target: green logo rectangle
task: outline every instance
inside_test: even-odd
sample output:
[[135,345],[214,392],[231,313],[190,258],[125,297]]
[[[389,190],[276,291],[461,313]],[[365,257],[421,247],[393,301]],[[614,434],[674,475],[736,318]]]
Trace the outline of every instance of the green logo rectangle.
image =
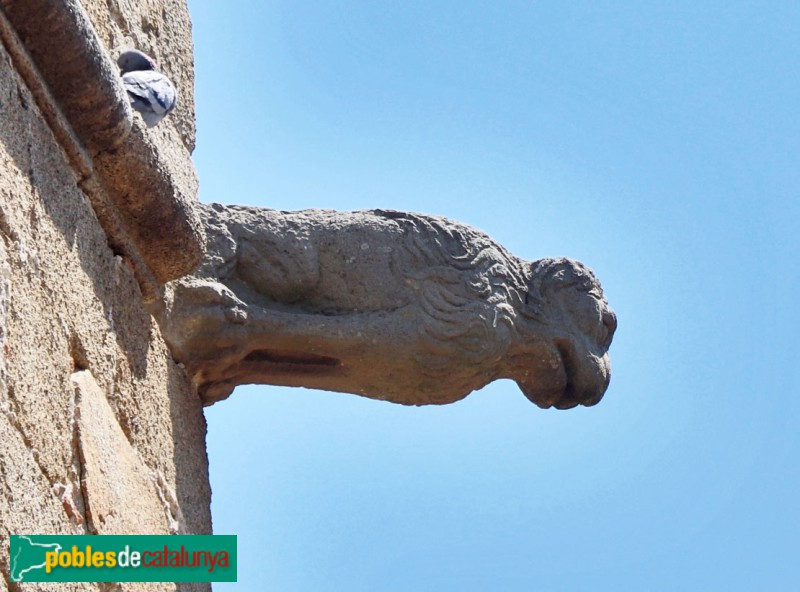
[[16,582],[237,582],[237,537],[233,535],[10,535],[10,581]]

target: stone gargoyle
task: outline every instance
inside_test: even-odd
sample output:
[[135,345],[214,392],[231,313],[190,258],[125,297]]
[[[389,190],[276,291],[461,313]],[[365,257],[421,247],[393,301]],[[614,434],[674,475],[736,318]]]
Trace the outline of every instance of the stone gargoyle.
[[513,379],[530,400],[542,408],[597,404],[610,380],[609,346],[616,328],[616,317],[607,304],[598,280],[584,264],[568,259],[546,259],[530,262],[516,258],[485,234],[444,218],[385,210],[342,212],[315,210],[287,212],[258,208],[214,204],[200,206],[208,238],[208,251],[196,273],[168,285],[166,306],[160,324],[172,351],[193,378],[206,405],[226,398],[237,385],[252,383],[306,387],[350,393],[409,405],[442,404],[456,401],[498,378]]

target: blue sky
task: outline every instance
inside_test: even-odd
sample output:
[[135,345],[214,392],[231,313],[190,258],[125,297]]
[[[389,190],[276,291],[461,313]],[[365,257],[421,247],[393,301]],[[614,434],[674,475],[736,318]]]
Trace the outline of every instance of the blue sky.
[[512,590],[571,591],[793,589],[800,580],[800,492],[797,309],[800,194],[800,5],[792,2],[498,2],[189,0],[194,26],[198,144],[195,156],[203,200],[295,210],[316,206],[344,210],[383,207],[443,215],[477,226],[521,257],[570,256],[594,268],[620,321],[611,352],[613,382],[599,406],[561,412],[536,409],[511,382],[498,382],[449,407],[410,408],[339,394],[264,386],[244,387],[207,411],[215,532],[239,536],[239,584],[214,589],[305,591],[427,591]]

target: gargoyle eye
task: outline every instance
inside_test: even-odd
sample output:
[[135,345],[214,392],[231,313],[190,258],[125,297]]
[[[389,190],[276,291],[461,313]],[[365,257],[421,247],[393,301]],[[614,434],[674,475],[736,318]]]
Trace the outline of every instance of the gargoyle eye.
[[617,321],[616,314],[610,309],[603,310],[602,321],[607,333],[603,345],[606,350],[609,348],[615,332],[617,328]]

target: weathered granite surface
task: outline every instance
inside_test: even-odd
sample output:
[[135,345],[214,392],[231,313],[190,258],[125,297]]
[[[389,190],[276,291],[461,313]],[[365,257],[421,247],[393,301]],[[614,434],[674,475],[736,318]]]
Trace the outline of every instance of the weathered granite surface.
[[[165,282],[190,272],[201,260],[204,241],[203,230],[193,206],[197,198],[197,178],[189,155],[194,145],[191,30],[184,1],[160,0],[143,3],[123,3],[71,0],[0,0],[0,38],[62,149],[66,153],[82,187],[116,250],[125,254],[135,266],[140,282]],[[141,118],[133,113],[121,84],[115,57],[135,44],[165,62],[164,71],[174,79],[180,94],[178,110],[158,130],[146,130]],[[92,20],[83,5],[91,8]],[[175,55],[175,62],[166,58]]]
[[208,238],[207,258],[193,275],[170,284],[170,302],[160,324],[175,356],[185,364],[207,404],[226,398],[238,384],[257,383],[310,387],[345,392],[406,404],[441,404],[453,402],[494,380],[505,377],[514,380],[529,399],[541,407],[567,408],[598,403],[611,379],[608,350],[617,322],[593,273],[581,263],[563,258],[528,262],[513,256],[485,234],[444,218],[392,211],[339,212],[316,210],[292,212],[214,204],[200,207]]
[[[134,258],[108,221],[119,205],[109,189],[96,157],[73,128],[62,110],[64,97],[52,91],[47,78],[27,54],[24,34],[0,25],[0,363],[0,590],[209,590],[206,584],[127,584],[111,587],[104,584],[18,585],[8,581],[8,533],[178,532],[211,533],[210,498],[202,405],[187,375],[173,360],[144,297]],[[169,125],[149,135],[139,121],[131,120],[131,131],[117,148],[103,152],[109,158],[127,145],[147,168],[154,162],[160,167],[153,183],[138,182],[144,191],[160,191],[160,182],[190,187],[194,174],[181,133]],[[192,53],[188,27],[184,39],[174,36],[164,52]],[[162,18],[170,2],[147,2]],[[38,0],[12,3],[18,10],[44,5]],[[82,6],[70,1],[49,4],[55,11]],[[114,52],[103,41],[102,58],[110,60]],[[105,1],[83,2],[99,13]],[[12,2],[0,1],[0,20]],[[177,270],[168,261],[163,278]]]

